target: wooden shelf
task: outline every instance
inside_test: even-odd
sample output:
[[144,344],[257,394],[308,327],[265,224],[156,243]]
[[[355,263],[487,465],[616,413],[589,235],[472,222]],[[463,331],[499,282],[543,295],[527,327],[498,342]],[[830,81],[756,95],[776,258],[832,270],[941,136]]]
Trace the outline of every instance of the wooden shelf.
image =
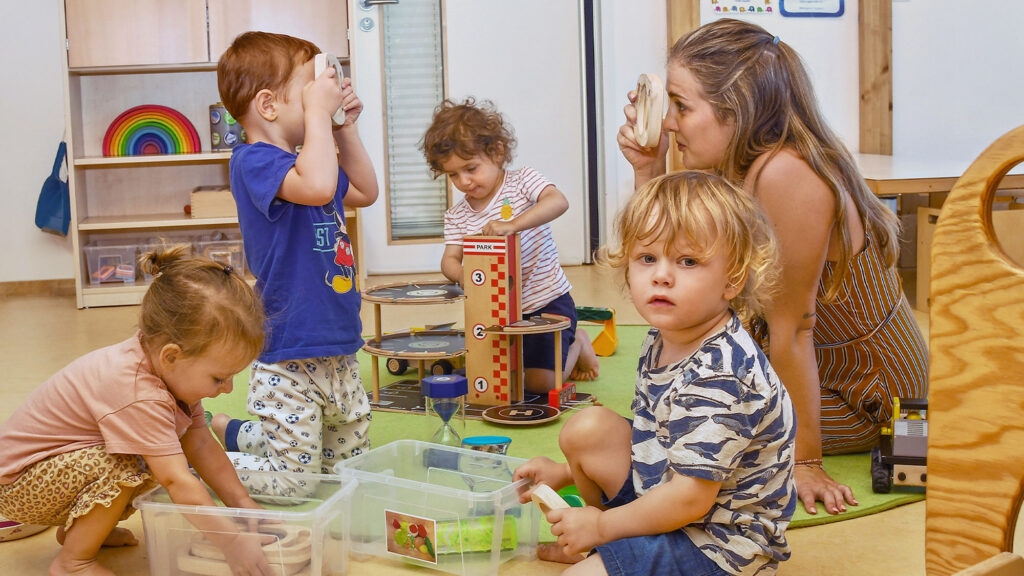
[[198,227],[220,225],[238,225],[238,217],[202,218],[191,218],[178,214],[140,214],[129,216],[99,217],[91,217],[83,219],[78,225],[79,231],[124,230],[158,228],[189,227]]
[[[97,285],[89,285],[87,279],[83,278],[82,298],[84,307],[114,306],[121,305],[139,305],[149,286],[149,282],[137,282],[133,284],[123,284],[113,283]],[[254,285],[256,281],[255,277],[247,273],[245,279],[250,285]]]
[[[229,186],[231,150],[215,151],[208,131],[209,107],[220,99],[216,76],[219,57],[239,33],[250,30],[285,33],[310,40],[349,64],[348,3],[329,0],[311,0],[298,12],[289,0],[132,0],[59,0],[65,125],[68,148],[68,179],[72,215],[69,233],[73,253],[78,307],[88,307],[139,304],[149,284],[89,284],[87,248],[101,241],[122,241],[138,245],[157,236],[198,236],[220,231],[236,236],[239,231],[238,217],[192,218],[182,210],[190,190],[198,186]],[[105,157],[102,144],[111,120],[132,107],[147,103],[169,106],[183,115],[199,134],[197,153]],[[345,210],[352,247],[358,248],[358,220],[356,210]]]
[[190,154],[150,155],[109,157],[101,156],[80,157],[74,159],[74,167],[115,167],[120,166],[193,164],[222,162],[230,160],[232,151],[216,151]]

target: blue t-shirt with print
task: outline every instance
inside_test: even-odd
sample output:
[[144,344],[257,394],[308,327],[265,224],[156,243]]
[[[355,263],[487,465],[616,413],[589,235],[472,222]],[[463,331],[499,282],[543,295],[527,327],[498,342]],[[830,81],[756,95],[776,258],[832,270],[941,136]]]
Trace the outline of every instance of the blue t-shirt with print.
[[262,296],[267,316],[267,337],[260,361],[268,364],[289,360],[353,354],[362,346],[360,312],[361,299],[358,289],[355,264],[344,215],[343,199],[349,187],[348,176],[339,168],[338,186],[333,200],[323,206],[308,206],[289,202],[276,197],[287,172],[295,165],[297,155],[265,143],[235,146],[229,165],[231,190],[236,202],[246,258],[249,268],[257,278],[256,287]]
[[706,339],[695,353],[679,362],[659,367],[662,342],[658,329],[651,329],[642,347],[632,411],[634,415],[632,445],[633,485],[639,496],[679,474],[721,483],[715,502],[703,518],[682,528],[692,542],[724,570],[734,575],[768,574],[791,553],[784,534],[796,507],[793,461],[796,416],[790,398],[764,354],[733,314],[724,329]]

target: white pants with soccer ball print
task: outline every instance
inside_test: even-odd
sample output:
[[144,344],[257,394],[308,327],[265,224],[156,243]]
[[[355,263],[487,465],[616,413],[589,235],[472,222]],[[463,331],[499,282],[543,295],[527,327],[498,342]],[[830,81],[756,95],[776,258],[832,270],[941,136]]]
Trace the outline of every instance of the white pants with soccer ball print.
[[246,410],[259,420],[232,420],[225,435],[229,455],[236,469],[333,474],[333,466],[340,460],[357,455],[369,449],[368,429],[371,418],[369,401],[362,385],[356,354],[288,361],[272,364],[253,362]]

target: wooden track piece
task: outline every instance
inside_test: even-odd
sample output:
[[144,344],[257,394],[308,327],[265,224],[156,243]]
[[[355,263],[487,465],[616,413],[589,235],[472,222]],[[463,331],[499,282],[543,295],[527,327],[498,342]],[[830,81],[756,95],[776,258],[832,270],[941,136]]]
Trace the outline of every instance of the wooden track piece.
[[991,208],[995,192],[1006,172],[1024,159],[1024,125],[1006,134],[986,149],[957,182],[943,206],[935,228],[931,256],[930,356],[927,466],[926,567],[928,576],[952,574],[1012,549],[1024,478],[1024,427],[1020,426],[1024,392],[1024,269],[1005,254],[993,231]]
[[[271,566],[281,566],[285,574],[290,575],[295,574],[310,562],[312,553],[310,532],[308,528],[290,525],[261,527],[261,534],[267,534],[277,537],[277,540],[262,547],[265,555]],[[197,532],[193,537],[187,554],[181,554],[178,559],[179,568],[190,573],[215,576],[230,573],[226,565],[224,553],[201,534]]]
[[[530,498],[545,516],[550,510],[569,508],[570,506],[558,493],[549,486],[543,483],[539,483],[534,488]],[[586,557],[589,553],[581,553],[579,556]]]
[[546,515],[550,511],[556,509],[561,509],[570,507],[568,503],[549,486],[540,482],[534,489],[531,495],[532,500],[538,507],[542,514]]

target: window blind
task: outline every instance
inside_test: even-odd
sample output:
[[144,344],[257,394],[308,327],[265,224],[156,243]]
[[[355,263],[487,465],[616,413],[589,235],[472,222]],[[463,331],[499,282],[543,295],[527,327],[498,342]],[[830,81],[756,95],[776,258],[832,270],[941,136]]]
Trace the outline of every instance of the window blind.
[[447,177],[434,179],[419,147],[423,134],[430,124],[434,109],[444,99],[444,77],[441,24],[441,0],[402,0],[399,4],[388,6],[382,13],[381,25],[383,49],[388,197],[391,240],[438,238],[443,236],[443,215],[448,206]]

